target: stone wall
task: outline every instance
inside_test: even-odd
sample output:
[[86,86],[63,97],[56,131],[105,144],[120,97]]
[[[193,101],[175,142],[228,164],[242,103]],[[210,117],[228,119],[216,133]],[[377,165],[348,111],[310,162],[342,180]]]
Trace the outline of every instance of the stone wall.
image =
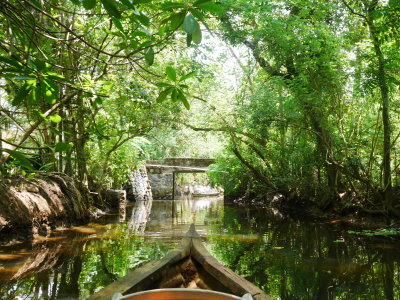
[[143,201],[152,200],[152,189],[150,185],[150,180],[147,173],[146,167],[143,166],[138,169],[133,171],[131,174],[130,178],[131,188],[128,192],[130,194],[128,198],[130,200],[139,201]]
[[155,198],[172,197],[173,189],[173,175],[172,173],[168,173],[154,174],[150,173],[149,176],[153,195]]

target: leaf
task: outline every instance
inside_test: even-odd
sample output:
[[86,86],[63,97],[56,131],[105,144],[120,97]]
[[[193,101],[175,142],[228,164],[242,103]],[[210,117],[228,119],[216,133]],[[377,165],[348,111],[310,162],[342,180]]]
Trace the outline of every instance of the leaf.
[[185,12],[181,12],[171,17],[170,22],[170,23],[172,30],[175,30],[181,26],[185,18],[186,13]]
[[149,18],[145,15],[143,14],[141,14],[137,16],[137,18],[141,24],[147,27],[151,26],[150,25],[150,21]]
[[55,145],[54,152],[66,152],[70,150],[73,147],[72,143],[59,142]]
[[192,35],[192,39],[194,43],[199,44],[201,43],[202,37],[202,33],[200,28],[198,26],[198,28]]
[[173,89],[171,95],[171,99],[174,103],[175,102],[178,100],[178,94],[177,89]]
[[161,8],[164,10],[171,10],[175,8],[185,8],[185,5],[182,3],[168,2],[161,4]]
[[50,121],[54,123],[58,123],[62,121],[61,115],[60,117],[58,114],[53,114],[55,115],[50,115],[49,117]]
[[30,76],[16,76],[15,79],[18,80],[34,80],[37,78]]
[[184,104],[185,108],[188,110],[190,109],[190,105],[186,97],[183,93],[181,89],[177,89],[177,90],[179,97],[180,101]]
[[111,16],[119,19],[121,16],[120,12],[118,10],[115,5],[115,1],[113,0],[100,0],[104,8],[108,13]]
[[135,7],[130,1],[131,0],[120,0],[121,3],[124,4],[127,8],[132,9],[133,9],[134,11]]
[[26,83],[20,88],[20,89],[15,97],[12,102],[12,105],[15,106],[19,106],[24,99],[28,94],[30,90],[31,86]]
[[119,19],[113,17],[112,20],[113,23],[117,29],[123,33],[125,33],[124,29],[122,25],[122,24]]
[[96,0],[82,0],[82,4],[85,9],[88,10],[93,9],[96,5]]
[[199,24],[197,22],[194,18],[193,15],[189,14],[190,15],[186,15],[184,20],[183,23],[183,27],[186,33],[188,34],[192,34],[199,28]]
[[188,47],[190,47],[192,42],[192,35],[191,34],[187,34],[186,40],[187,46]]
[[154,63],[154,51],[152,47],[151,47],[147,49],[144,55],[146,63],[150,66]]
[[199,0],[193,3],[195,4],[192,5],[197,6],[202,5],[214,2],[211,0]]
[[216,15],[220,15],[224,14],[224,11],[222,7],[214,3],[210,3],[208,4],[198,5],[199,8],[204,11],[216,14]]
[[198,73],[195,71],[193,71],[181,77],[181,79],[179,81],[181,82],[193,77]]
[[20,62],[13,58],[6,57],[0,56],[0,62],[3,62],[9,65],[19,68],[21,68],[21,66],[22,66]]
[[163,82],[159,82],[155,84],[157,85],[155,86],[162,87],[172,87],[174,86],[168,83]]
[[11,157],[12,157],[18,161],[20,165],[26,168],[27,169],[32,170],[34,169],[29,159],[24,155],[21,152],[13,150],[8,149],[4,148],[6,149],[1,149],[5,152],[9,153]]
[[206,15],[204,13],[197,9],[192,9],[191,12],[194,17],[199,20],[202,20],[206,18]]
[[176,76],[176,72],[174,68],[170,66],[169,66],[167,67],[166,68],[166,73],[168,77],[170,80],[175,82],[177,77]]
[[134,0],[133,3],[136,4],[144,4],[152,2],[154,0]]
[[163,102],[172,90],[171,86],[170,88],[167,88],[160,93],[156,100],[157,103],[159,103]]

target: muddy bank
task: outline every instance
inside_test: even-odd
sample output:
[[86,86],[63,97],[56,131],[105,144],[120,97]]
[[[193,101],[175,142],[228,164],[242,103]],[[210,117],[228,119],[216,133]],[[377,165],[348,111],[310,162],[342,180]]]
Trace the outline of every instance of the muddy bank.
[[46,236],[50,234],[51,230],[59,226],[69,226],[73,224],[79,224],[88,220],[90,216],[90,207],[91,199],[87,190],[72,178],[64,174],[58,173],[44,175],[30,180],[23,178],[0,178],[0,243],[10,242],[10,240],[23,240],[35,238],[39,235]]

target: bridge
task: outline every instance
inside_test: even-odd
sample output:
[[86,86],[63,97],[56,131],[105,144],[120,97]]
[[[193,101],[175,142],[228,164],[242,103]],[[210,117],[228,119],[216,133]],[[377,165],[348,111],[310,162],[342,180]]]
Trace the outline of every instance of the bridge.
[[175,173],[203,173],[207,171],[209,166],[215,162],[215,159],[209,158],[197,158],[175,157],[169,157],[162,160],[150,160],[146,162],[146,167],[149,178],[153,196],[157,198],[172,195],[172,199],[174,199],[175,189]]

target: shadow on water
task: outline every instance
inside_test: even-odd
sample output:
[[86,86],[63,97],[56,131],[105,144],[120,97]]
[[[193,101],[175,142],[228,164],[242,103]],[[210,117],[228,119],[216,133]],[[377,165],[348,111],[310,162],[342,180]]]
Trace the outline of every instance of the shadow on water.
[[191,199],[185,198],[177,201],[166,200],[140,201],[128,207],[126,221],[120,222],[118,212],[107,216],[98,222],[57,232],[53,236],[7,247],[0,247],[0,299],[83,299],[143,263],[160,258],[177,244],[191,223],[195,223],[209,250],[220,260],[233,270],[259,286],[276,299],[400,299],[400,241],[393,239],[366,238],[347,234],[341,223],[322,224],[297,220],[275,215],[264,209],[253,209],[224,206],[222,198],[207,198]]

